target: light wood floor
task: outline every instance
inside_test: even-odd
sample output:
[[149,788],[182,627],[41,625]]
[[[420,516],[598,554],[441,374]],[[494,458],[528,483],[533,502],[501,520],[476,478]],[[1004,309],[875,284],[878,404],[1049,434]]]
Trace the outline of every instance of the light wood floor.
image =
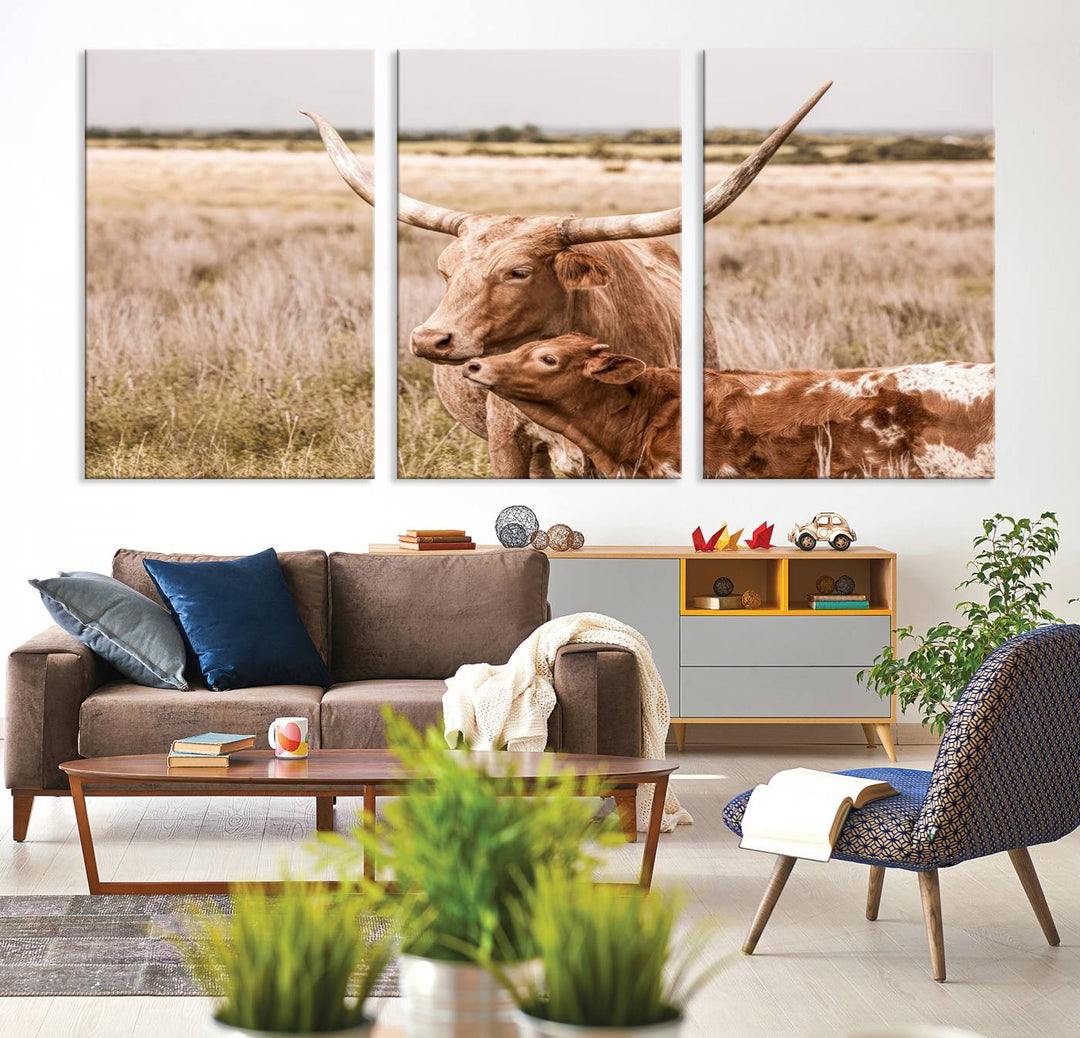
[[[949,982],[939,986],[930,979],[928,955],[915,875],[889,871],[877,923],[864,919],[867,869],[847,863],[799,862],[753,958],[737,951],[772,867],[771,857],[741,850],[720,821],[721,808],[732,795],[794,764],[830,770],[884,764],[881,752],[849,747],[805,747],[767,750],[707,748],[679,754],[675,788],[696,823],[661,839],[656,871],[657,885],[681,887],[688,898],[687,921],[710,916],[718,926],[717,946],[731,964],[692,1004],[686,1038],[867,1035],[905,1023],[950,1024],[987,1036],[1074,1036],[1080,1033],[1080,833],[1032,853],[1061,936],[1061,947],[1048,948],[1006,855],[975,861],[943,872],[941,882]],[[311,801],[232,799],[114,799],[91,802],[102,878],[275,877],[282,860],[306,869],[301,842],[315,824]],[[18,1036],[197,1038],[210,1034],[207,1002],[193,998],[41,998],[0,998],[0,1034]],[[70,800],[46,798],[36,802],[27,843],[12,844],[10,798],[5,792],[0,810],[0,893],[82,893],[86,889]],[[637,866],[640,844],[612,851],[608,871],[631,878]],[[929,768],[933,748],[913,747],[901,755],[901,766]],[[391,998],[379,1006],[381,1022],[394,1023],[401,1003]]]

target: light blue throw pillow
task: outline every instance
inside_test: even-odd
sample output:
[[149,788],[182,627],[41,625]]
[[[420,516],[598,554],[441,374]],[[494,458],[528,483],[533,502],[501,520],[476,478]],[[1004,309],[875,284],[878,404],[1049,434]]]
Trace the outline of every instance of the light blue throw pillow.
[[167,609],[119,581],[105,575],[89,572],[69,572],[52,578],[28,581],[39,592],[46,608],[56,623],[107,661],[121,674],[139,684],[153,687],[186,690],[188,686],[184,674],[186,650],[182,634]]

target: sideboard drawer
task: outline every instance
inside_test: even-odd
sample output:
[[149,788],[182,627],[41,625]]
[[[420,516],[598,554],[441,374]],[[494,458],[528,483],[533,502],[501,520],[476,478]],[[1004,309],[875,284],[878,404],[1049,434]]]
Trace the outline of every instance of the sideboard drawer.
[[891,642],[891,616],[823,616],[750,616],[682,617],[680,663],[685,667],[739,667],[782,666],[803,667],[836,666],[865,667]]
[[891,715],[891,702],[859,685],[856,679],[860,667],[682,667],[681,672],[681,701],[683,717],[706,718],[718,717],[791,718],[803,717],[888,719]]

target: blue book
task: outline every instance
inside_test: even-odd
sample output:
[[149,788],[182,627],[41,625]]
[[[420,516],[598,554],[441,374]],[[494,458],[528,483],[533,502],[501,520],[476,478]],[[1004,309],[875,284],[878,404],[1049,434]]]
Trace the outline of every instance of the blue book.
[[173,741],[170,751],[175,754],[191,754],[207,756],[215,756],[253,747],[255,742],[255,735],[249,735],[209,732]]

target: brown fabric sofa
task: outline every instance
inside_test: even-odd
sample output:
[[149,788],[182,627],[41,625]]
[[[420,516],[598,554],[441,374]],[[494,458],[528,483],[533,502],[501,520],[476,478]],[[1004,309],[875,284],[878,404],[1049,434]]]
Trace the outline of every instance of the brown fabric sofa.
[[[15,798],[14,840],[24,840],[34,795],[66,795],[67,781],[58,764],[79,757],[165,752],[174,738],[207,730],[255,732],[258,746],[265,749],[267,725],[277,716],[306,716],[312,748],[376,748],[385,745],[381,709],[387,702],[422,728],[438,721],[446,679],[464,662],[505,663],[516,646],[547,618],[548,559],[543,554],[527,549],[471,555],[411,557],[307,551],[278,553],[284,574],[307,630],[329,666],[335,682],[331,689],[290,685],[217,692],[196,686],[184,692],[143,687],[122,679],[92,651],[55,626],[32,639],[9,655],[7,674],[6,784]],[[549,723],[549,747],[568,752],[637,755],[641,746],[639,689],[633,655],[612,645],[571,645],[560,650],[554,667],[557,704]],[[158,602],[159,597],[142,564],[145,557],[197,562],[221,556],[163,554],[120,549],[113,558],[113,576]],[[188,675],[200,673],[196,662],[189,660]]]

